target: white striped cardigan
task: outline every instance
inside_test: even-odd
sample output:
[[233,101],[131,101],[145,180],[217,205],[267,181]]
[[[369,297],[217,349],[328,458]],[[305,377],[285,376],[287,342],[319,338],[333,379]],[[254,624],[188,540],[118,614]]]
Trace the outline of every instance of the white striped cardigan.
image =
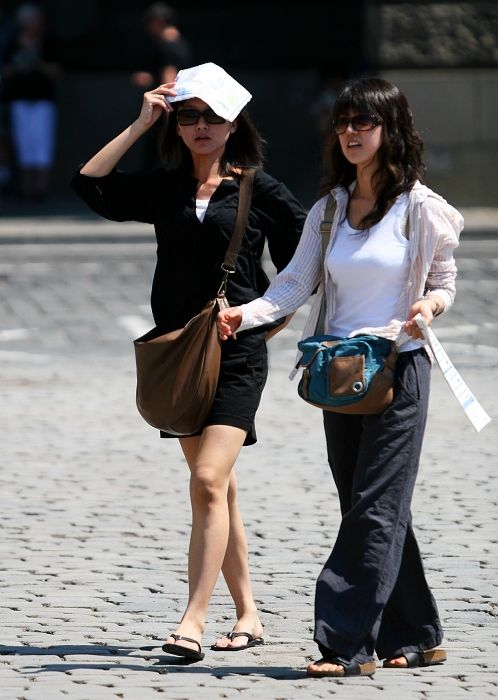
[[[452,251],[458,246],[459,235],[463,227],[463,218],[459,212],[429,188],[417,182],[409,193],[408,220],[409,253],[411,263],[407,282],[398,301],[395,318],[385,327],[355,329],[350,335],[370,333],[394,340],[398,338],[410,307],[421,296],[430,291],[438,294],[443,300],[446,312],[452,304],[455,296],[456,266]],[[291,261],[274,279],[264,296],[240,307],[242,312],[242,322],[238,332],[273,321],[291,314],[304,304],[318,285],[302,337],[307,337],[315,333],[323,293],[326,289],[325,333],[334,314],[334,284],[327,267],[322,265],[320,224],[323,218],[327,199],[325,195],[313,205],[307,217],[300,242]],[[339,187],[331,191],[337,202],[326,258],[331,249],[338,224],[344,217],[348,199],[346,189]]]

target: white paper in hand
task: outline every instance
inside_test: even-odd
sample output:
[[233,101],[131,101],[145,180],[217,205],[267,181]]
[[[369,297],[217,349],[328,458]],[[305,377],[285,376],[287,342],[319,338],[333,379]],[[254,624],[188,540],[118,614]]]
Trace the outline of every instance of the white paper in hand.
[[192,68],[180,70],[176,78],[174,89],[177,95],[168,97],[169,102],[173,103],[196,97],[207,103],[216,114],[231,122],[235,119],[243,108],[250,100],[252,96],[246,89],[219,66],[213,63],[206,63]]
[[482,407],[452,363],[438,339],[421,314],[417,314],[414,318],[424,338],[429,344],[432,350],[445,379],[456,398],[464,410],[466,414],[476,431],[479,432],[491,421],[490,417]]

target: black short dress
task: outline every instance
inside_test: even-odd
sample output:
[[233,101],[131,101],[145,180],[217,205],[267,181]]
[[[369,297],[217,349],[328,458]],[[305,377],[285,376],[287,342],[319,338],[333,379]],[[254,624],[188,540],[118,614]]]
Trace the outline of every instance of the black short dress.
[[[114,170],[105,177],[88,177],[76,172],[71,183],[73,190],[97,213],[113,221],[138,221],[153,224],[157,242],[157,262],[152,284],[151,307],[155,323],[164,332],[181,328],[215,296],[223,277],[221,267],[235,223],[240,182],[238,178],[223,180],[213,194],[202,222],[197,218],[195,202],[198,181],[185,171],[160,168],[151,171],[130,173]],[[232,306],[249,302],[263,294],[270,283],[260,263],[266,242],[276,270],[281,270],[291,259],[301,234],[306,212],[285,186],[263,171],[258,169],[255,177],[248,224],[238,257],[236,272],[228,279],[227,298]],[[238,334],[236,338],[223,343],[220,375],[214,403],[204,425],[217,424],[235,426],[247,431],[246,445],[256,442],[254,420],[267,374],[267,362],[265,336],[271,325]],[[172,437],[164,432],[162,437]]]

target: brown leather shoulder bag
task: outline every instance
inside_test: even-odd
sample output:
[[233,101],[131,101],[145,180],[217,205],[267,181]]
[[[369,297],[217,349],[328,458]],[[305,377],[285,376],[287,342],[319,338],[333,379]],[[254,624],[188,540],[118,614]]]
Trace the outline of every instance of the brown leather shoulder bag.
[[242,171],[236,223],[222,267],[223,277],[217,296],[206,305],[202,311],[188,322],[185,327],[165,334],[157,327],[134,341],[137,376],[136,403],[139,412],[147,423],[156,428],[177,436],[188,436],[196,433],[201,429],[214,400],[220,368],[221,348],[215,320],[220,309],[229,305],[225,295],[229,275],[235,272],[236,262],[243,236],[247,226],[255,168]]

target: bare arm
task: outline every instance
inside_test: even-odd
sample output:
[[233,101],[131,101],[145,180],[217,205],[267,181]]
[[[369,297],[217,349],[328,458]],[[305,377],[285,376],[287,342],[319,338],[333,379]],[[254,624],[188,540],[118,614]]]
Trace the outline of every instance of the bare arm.
[[106,145],[81,168],[81,174],[92,177],[102,177],[109,174],[129,149],[159,118],[164,113],[172,112],[172,107],[164,98],[175,93],[172,87],[172,83],[161,85],[154,90],[145,93],[140,114],[134,122]]

